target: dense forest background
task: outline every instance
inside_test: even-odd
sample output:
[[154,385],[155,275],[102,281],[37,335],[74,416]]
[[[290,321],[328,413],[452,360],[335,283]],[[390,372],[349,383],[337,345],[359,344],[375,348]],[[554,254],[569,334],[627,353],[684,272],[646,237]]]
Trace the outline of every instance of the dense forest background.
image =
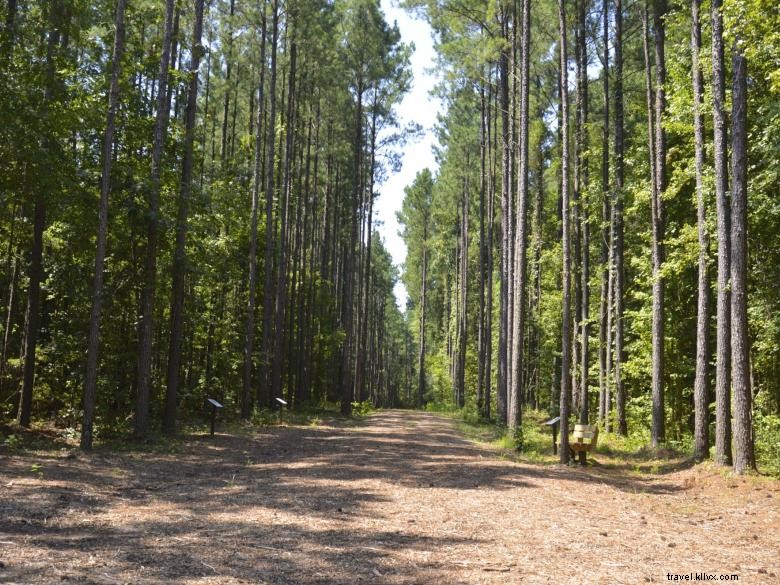
[[[234,416],[261,421],[277,396],[299,409],[337,402],[346,415],[358,404],[447,408],[504,425],[513,444],[523,449],[531,409],[598,424],[638,445],[670,446],[745,472],[756,466],[780,471],[780,246],[780,165],[780,10],[769,0],[704,1],[408,1],[434,28],[443,82],[438,91],[448,107],[439,120],[439,170],[421,173],[407,190],[400,218],[409,254],[400,276],[375,229],[373,206],[377,186],[399,163],[398,154],[417,129],[399,127],[392,110],[410,84],[408,47],[374,0],[203,1],[147,0],[8,0],[0,5],[0,220],[2,309],[0,368],[0,421],[27,425],[47,421],[80,437],[82,448],[117,433],[173,433],[202,412],[205,397],[218,398]],[[392,290],[400,277],[409,292],[409,306],[399,311]]]
[[284,395],[293,407],[341,400],[347,413],[354,401],[396,404],[408,385],[410,336],[392,293],[397,273],[371,222],[374,186],[395,163],[404,136],[394,130],[392,107],[409,84],[408,54],[397,29],[386,23],[376,3],[370,1],[269,3],[231,1],[161,2],[143,0],[124,2],[4,2],[0,109],[2,177],[3,311],[0,412],[28,426],[33,417],[81,430],[83,446],[91,445],[93,422],[99,436],[129,428],[141,438],[158,429],[174,432],[178,412],[201,414],[206,396],[215,397],[245,419]]
[[780,13],[774,3],[755,0],[726,2],[604,1],[449,3],[409,2],[432,23],[445,79],[439,91],[448,108],[439,125],[439,173],[421,172],[407,192],[401,217],[409,255],[402,278],[410,293],[412,330],[420,350],[418,394],[422,400],[464,409],[467,416],[495,418],[521,447],[530,427],[521,414],[528,408],[593,422],[628,439],[626,445],[672,446],[706,458],[743,470],[754,465],[754,450],[762,465],[778,468],[780,393],[778,381],[778,166]]

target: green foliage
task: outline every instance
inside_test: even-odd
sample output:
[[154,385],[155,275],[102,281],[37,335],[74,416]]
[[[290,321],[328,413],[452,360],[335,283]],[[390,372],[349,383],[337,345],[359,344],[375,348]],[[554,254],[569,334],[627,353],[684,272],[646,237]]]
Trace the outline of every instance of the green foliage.
[[20,446],[22,442],[19,436],[15,434],[10,434],[3,439],[1,444],[5,447],[12,450],[16,449]]
[[776,477],[780,477],[780,414],[767,414],[767,396],[760,394],[757,398],[754,412],[755,445],[757,462],[759,469]]
[[[13,39],[6,38],[4,3],[0,9],[0,235],[4,247],[0,280],[3,300],[0,339],[5,336],[6,291],[14,290],[5,360],[0,366],[0,420],[16,415],[13,390],[19,383],[34,201],[43,192],[47,208],[44,238],[41,326],[36,355],[33,413],[72,430],[79,426],[85,374],[84,361],[90,313],[108,86],[111,75],[115,2],[54,2],[32,0],[19,7]],[[287,234],[291,250],[285,286],[289,289],[284,338],[295,345],[284,349],[284,392],[294,409],[338,398],[341,357],[347,336],[343,326],[343,257],[366,254],[366,240],[353,241],[348,219],[368,212],[358,205],[354,181],[355,145],[364,161],[366,186],[383,180],[405,141],[398,133],[393,107],[410,86],[409,47],[401,42],[398,26],[387,22],[377,0],[306,0],[280,6],[276,98],[273,169],[261,168],[261,184],[270,171],[279,178],[271,195],[273,219],[279,223],[283,206],[288,205]],[[237,3],[231,19],[227,0],[207,1],[195,131],[194,176],[187,231],[184,336],[179,406],[184,424],[200,420],[206,396],[223,402],[227,420],[238,413],[242,383],[254,152],[260,96],[264,99],[263,133],[267,130],[270,95],[270,29],[266,37],[266,62],[261,62],[261,23],[271,26],[270,3]],[[156,87],[164,2],[128,1],[109,202],[109,220],[97,386],[96,436],[103,441],[125,436],[133,422],[138,352],[139,301],[144,282],[151,149],[157,103]],[[171,325],[171,278],[184,145],[184,128],[193,10],[182,6],[170,79],[170,120],[164,146],[160,203],[151,404],[153,427],[161,419]],[[396,307],[392,290],[399,276],[380,238],[374,233],[371,254],[372,325],[380,329],[386,362],[370,400],[398,404],[406,381],[412,347],[404,314]],[[278,234],[266,241],[264,204],[258,217],[256,340],[261,338],[263,308],[275,300],[264,298],[264,275],[278,276]],[[297,50],[295,118],[291,121],[287,113],[293,42]],[[363,93],[361,128],[376,130],[376,153],[366,131],[354,145],[358,85]],[[259,389],[267,359],[256,341],[252,357],[254,386]],[[295,135],[290,176],[284,181],[284,140],[289,127]],[[306,360],[307,383],[302,396],[297,396],[298,357]],[[269,246],[274,265],[263,264]],[[49,39],[54,49],[49,63],[46,50]],[[371,170],[366,163],[373,154],[377,162]]]
[[374,412],[375,409],[373,404],[369,401],[363,401],[361,402],[352,402],[352,416],[359,418],[363,418]]

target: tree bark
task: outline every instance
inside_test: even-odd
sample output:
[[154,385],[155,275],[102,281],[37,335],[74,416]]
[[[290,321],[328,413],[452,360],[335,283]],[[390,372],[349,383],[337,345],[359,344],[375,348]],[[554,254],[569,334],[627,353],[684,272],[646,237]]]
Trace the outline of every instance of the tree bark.
[[609,404],[607,398],[610,381],[609,358],[610,347],[608,340],[610,306],[609,299],[610,259],[611,240],[610,232],[611,208],[609,194],[609,139],[610,135],[609,80],[609,0],[603,0],[602,26],[603,44],[603,105],[604,111],[602,127],[602,159],[601,163],[602,221],[600,261],[601,265],[601,280],[599,314],[599,405],[598,420],[605,424],[609,415]]
[[462,408],[465,404],[465,377],[467,338],[468,298],[468,262],[469,240],[469,189],[468,176],[464,180],[464,189],[462,197],[460,261],[460,274],[459,313],[457,367],[456,381],[457,385],[458,406]]
[[696,365],[694,391],[694,459],[699,460],[707,459],[709,452],[709,306],[710,287],[708,269],[709,245],[706,211],[704,196],[703,173],[705,161],[705,149],[704,128],[702,116],[703,92],[703,81],[699,57],[701,46],[700,0],[691,0],[692,25],[691,34],[692,73],[694,122],[695,168],[699,254],[698,265],[697,334]]
[[[485,220],[485,208],[487,185],[487,128],[489,124],[485,91],[485,83],[481,82],[479,90],[480,98],[480,128],[479,132],[480,148],[479,216],[479,254],[478,285],[479,297],[477,330],[477,348],[478,372],[477,395],[477,414],[482,416],[484,409],[484,405],[486,364],[485,360],[486,348],[485,327],[486,319],[485,307],[487,258]],[[484,68],[480,69],[484,76]]]
[[715,463],[727,466],[732,464],[731,426],[731,322],[730,275],[731,231],[730,206],[728,190],[728,160],[725,103],[725,72],[723,38],[723,23],[721,11],[722,0],[712,0],[711,6],[712,36],[712,59],[713,75],[712,82],[714,147],[713,151],[715,178],[718,269],[717,281],[716,386],[716,418]]
[[353,181],[354,194],[350,203],[350,230],[344,268],[344,284],[343,325],[346,335],[343,347],[341,381],[341,414],[350,415],[352,411],[353,392],[352,359],[352,353],[354,349],[354,303],[355,273],[354,258],[358,240],[358,229],[357,220],[359,203],[363,190],[362,156],[363,146],[363,97],[365,89],[363,80],[359,79],[356,86],[355,132],[353,142],[353,162],[354,166]]
[[[508,421],[509,431],[516,434],[522,425],[522,402],[525,312],[526,280],[528,193],[529,124],[528,113],[530,46],[530,0],[522,0],[522,28],[520,48],[519,148],[519,162],[517,172],[518,189],[515,233],[513,283],[514,293],[512,327],[512,353],[509,401],[510,407]],[[522,448],[522,443],[517,446]]]
[[88,339],[86,374],[83,403],[84,410],[80,441],[81,450],[89,451],[92,447],[93,437],[93,425],[96,396],[99,337],[102,307],[104,267],[108,225],[108,210],[116,115],[119,103],[119,78],[121,71],[121,62],[124,50],[125,27],[124,22],[126,0],[117,0],[115,18],[115,34],[112,55],[112,70],[109,91],[107,116],[103,147],[103,165],[101,179],[101,190],[98,211],[98,229],[97,234],[95,268]]
[[665,441],[664,356],[664,283],[661,270],[664,259],[664,224],[663,197],[666,187],[666,142],[663,121],[666,106],[665,93],[666,70],[665,63],[665,26],[666,0],[655,0],[654,9],[654,27],[655,69],[655,161],[656,187],[651,207],[652,217],[652,379],[652,414],[651,445],[656,447]]
[[288,249],[289,233],[289,212],[292,195],[292,180],[291,175],[293,162],[296,118],[296,93],[295,89],[297,48],[293,40],[290,47],[290,65],[288,95],[288,109],[286,122],[287,134],[285,142],[284,168],[281,206],[277,281],[276,294],[274,348],[272,364],[272,381],[271,398],[282,397],[282,372],[284,365],[286,332],[285,325],[285,319],[287,303],[289,253]]
[[[268,93],[269,99],[269,116],[267,122],[267,131],[265,173],[265,212],[266,218],[264,264],[263,327],[262,348],[262,382],[258,388],[257,405],[270,406],[272,381],[271,370],[273,356],[274,330],[274,300],[276,295],[274,273],[274,257],[275,223],[273,210],[275,177],[274,168],[274,147],[276,131],[276,95],[277,73],[277,48],[279,24],[279,11],[278,0],[273,0],[272,8],[270,76]],[[251,413],[248,409],[242,412],[242,418],[247,419]]]
[[562,124],[561,133],[561,168],[562,213],[563,235],[562,239],[563,259],[562,343],[560,408],[561,426],[561,437],[559,454],[561,463],[565,464],[569,462],[568,420],[570,412],[571,392],[571,354],[572,350],[571,321],[571,271],[572,267],[571,250],[569,186],[569,162],[568,95],[568,67],[565,0],[559,0],[560,65],[561,115]]
[[[47,206],[46,195],[40,185],[36,191],[33,215],[33,241],[28,272],[28,296],[22,347],[23,367],[22,387],[17,416],[17,423],[23,427],[29,427],[31,421],[33,392],[36,362],[36,353],[40,316],[40,292],[43,275],[42,257],[43,251],[43,234],[45,229]],[[60,6],[52,6],[49,16],[50,29],[46,42],[46,75],[43,102],[44,108],[48,108],[54,94],[55,74],[55,50],[61,42],[62,10]],[[49,135],[44,140],[47,148],[54,150],[54,140]]]
[[588,139],[588,114],[589,104],[587,68],[588,64],[587,45],[587,21],[586,0],[579,0],[577,7],[578,50],[577,75],[577,108],[578,112],[577,139],[577,163],[578,169],[576,190],[580,192],[581,208],[581,236],[582,240],[581,257],[581,329],[580,388],[581,394],[580,423],[589,424],[589,366],[590,254],[590,231],[588,194],[589,172]]
[[193,146],[194,147],[200,60],[203,50],[201,45],[203,25],[204,0],[196,0],[191,50],[190,75],[185,117],[184,153],[177,215],[175,248],[172,269],[171,328],[169,348],[165,405],[163,421],[163,433],[173,434],[175,430],[184,325],[185,282],[187,271],[186,242],[194,160]]
[[[510,167],[511,137],[509,122],[509,57],[508,50],[505,46],[499,58],[500,105],[501,113],[501,150],[502,154],[501,185],[501,242],[500,271],[499,324],[497,410],[498,422],[506,425],[508,414],[508,377],[510,364],[507,363],[508,354],[506,349],[509,344],[510,338],[508,329],[509,317],[509,262],[510,212],[511,198],[510,189],[511,171]],[[506,43],[508,37],[508,15],[504,7],[502,17],[502,35]]]
[[428,218],[426,214],[424,221],[424,227],[422,249],[421,291],[420,304],[419,334],[420,340],[418,358],[418,407],[424,406],[424,397],[426,382],[425,363],[426,341],[425,327],[426,327],[427,284],[428,260],[427,248],[428,230]]
[[258,107],[255,140],[251,218],[250,223],[250,245],[248,263],[248,295],[244,331],[244,344],[241,410],[244,418],[248,417],[252,407],[252,375],[255,329],[255,317],[257,270],[257,242],[258,220],[263,167],[263,157],[262,146],[263,142],[262,125],[265,111],[264,87],[266,51],[266,25],[265,14],[263,14],[262,22],[260,63],[261,69],[258,90]]
[[731,253],[730,281],[731,287],[731,357],[732,373],[731,378],[734,397],[734,472],[740,474],[756,469],[752,416],[752,398],[750,368],[750,345],[747,309],[747,234],[748,227],[747,214],[747,66],[746,59],[735,39],[732,57],[732,141]]
[[166,0],[166,12],[162,44],[157,93],[157,109],[152,154],[151,177],[148,196],[149,204],[147,223],[147,245],[144,264],[141,309],[137,370],[137,386],[135,428],[135,438],[145,438],[148,432],[149,418],[149,405],[151,388],[152,352],[154,325],[154,310],[157,264],[159,217],[159,200],[161,185],[161,169],[165,138],[168,123],[167,92],[169,73],[174,0]]
[[221,165],[225,166],[228,148],[228,119],[230,106],[231,86],[231,79],[233,60],[233,20],[235,9],[235,0],[230,0],[229,9],[229,14],[227,30],[227,40],[226,42],[227,50],[225,84],[225,91],[223,105],[223,115],[222,124],[221,147],[220,154],[221,160]]
[[31,251],[31,257],[28,275],[29,282],[28,289],[28,298],[25,321],[23,361],[24,361],[22,387],[17,418],[18,425],[29,428],[31,419],[34,378],[35,378],[36,352],[40,313],[40,291],[43,274],[42,264],[43,236],[46,214],[46,206],[42,193],[36,197],[33,219],[33,245]]
[[493,336],[493,282],[494,248],[495,210],[495,155],[496,134],[494,121],[491,132],[491,124],[490,105],[494,101],[489,94],[488,105],[487,127],[488,133],[488,156],[490,168],[490,172],[488,189],[487,276],[486,320],[485,331],[485,359],[486,363],[485,378],[484,416],[488,421],[491,416],[492,372]]
[[623,15],[622,0],[617,0],[615,11],[615,125],[614,143],[615,147],[615,177],[614,212],[615,220],[614,231],[614,253],[615,341],[614,359],[617,429],[618,434],[624,436],[628,435],[625,407],[626,401],[625,388],[622,377],[622,365],[624,358],[624,285],[625,281],[624,266],[624,238],[623,215],[624,187],[624,123],[623,90]]

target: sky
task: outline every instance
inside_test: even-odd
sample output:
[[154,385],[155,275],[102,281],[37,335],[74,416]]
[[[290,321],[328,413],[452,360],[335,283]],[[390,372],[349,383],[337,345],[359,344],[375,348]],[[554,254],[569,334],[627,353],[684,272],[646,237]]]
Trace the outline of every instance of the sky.
[[[379,196],[375,202],[375,224],[395,264],[400,267],[406,257],[406,247],[398,232],[400,228],[395,213],[401,209],[405,187],[413,182],[415,175],[426,167],[435,172],[437,165],[431,148],[436,142],[433,130],[441,106],[438,100],[429,94],[439,80],[430,69],[435,66],[436,54],[433,47],[432,30],[426,21],[416,18],[403,9],[398,7],[397,0],[381,0],[381,6],[389,23],[397,22],[404,43],[413,43],[415,48],[411,58],[411,67],[413,75],[412,87],[400,104],[396,105],[396,112],[401,128],[411,122],[422,125],[423,132],[420,138],[406,145],[402,153],[402,165],[399,172],[390,174],[389,179],[378,187]],[[404,285],[399,282],[395,288],[396,300],[403,311],[406,305],[407,295]]]

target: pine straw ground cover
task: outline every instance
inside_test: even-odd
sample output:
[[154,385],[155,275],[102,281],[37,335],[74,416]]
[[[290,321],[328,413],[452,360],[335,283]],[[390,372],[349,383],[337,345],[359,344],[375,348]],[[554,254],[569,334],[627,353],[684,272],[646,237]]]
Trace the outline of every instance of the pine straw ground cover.
[[72,583],[85,584],[342,584],[365,583],[393,584],[570,583],[575,584],[667,582],[667,573],[736,574],[740,583],[780,584],[780,482],[763,478],[732,478],[707,465],[660,474],[640,474],[605,465],[578,467],[521,463],[499,456],[494,449],[466,440],[450,418],[424,413],[382,411],[359,425],[275,426],[252,433],[186,437],[175,453],[103,452],[87,455],[57,450],[0,454],[0,582],[32,584]]

